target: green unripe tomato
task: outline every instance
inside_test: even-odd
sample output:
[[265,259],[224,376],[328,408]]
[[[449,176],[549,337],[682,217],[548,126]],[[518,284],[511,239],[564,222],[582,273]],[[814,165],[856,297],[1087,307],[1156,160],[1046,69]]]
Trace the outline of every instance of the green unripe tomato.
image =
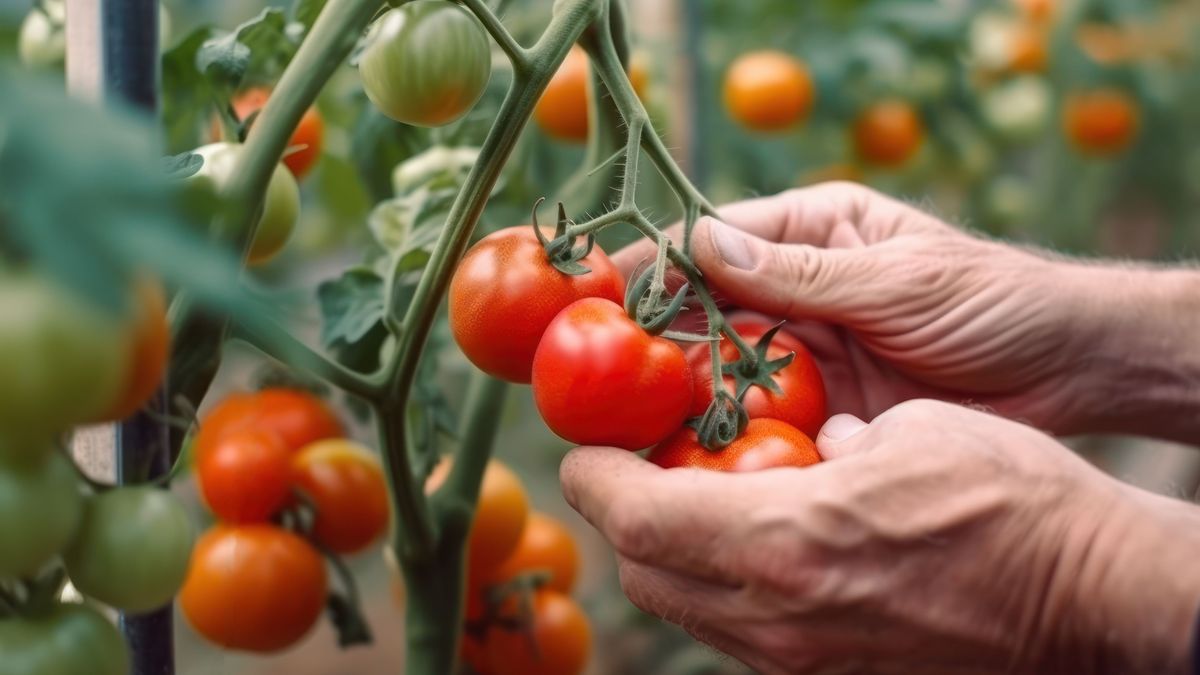
[[0,367],[0,434],[10,439],[34,439],[39,442],[103,413],[115,399],[124,385],[131,354],[128,329],[121,317],[104,312],[54,281],[32,273],[4,274],[0,272]]
[[59,453],[49,449],[38,456],[18,459],[0,459],[0,578],[31,576],[71,543],[81,519],[83,498],[79,488],[79,479],[69,461]]
[[63,0],[45,0],[41,8],[35,7],[26,15],[20,27],[17,41],[18,55],[21,63],[30,68],[44,68],[61,67],[65,60],[66,43],[65,32],[65,4]]
[[[284,245],[292,234],[299,216],[300,206],[299,188],[290,171],[281,162],[275,168],[266,190],[261,215],[249,255],[249,264],[259,264],[273,257]],[[212,188],[219,193],[227,184],[243,145],[233,143],[219,142],[203,146],[193,151],[204,159],[204,163],[200,170],[187,180],[191,181],[209,181]]]
[[168,491],[147,486],[114,489],[91,497],[85,502],[83,519],[75,539],[63,556],[69,577],[81,593],[125,612],[140,613],[159,608],[171,600],[185,579],[194,537],[193,528],[185,509],[177,497]]
[[129,658],[124,639],[115,627],[94,609],[86,605],[60,604],[41,614],[0,620],[0,672],[4,675],[127,675],[129,671]]
[[491,72],[491,50],[488,36],[479,21],[465,8],[445,0],[415,0],[387,12],[372,27],[359,62],[359,69],[367,96],[384,114],[400,122],[420,126],[440,126],[459,119],[479,100],[485,89]]

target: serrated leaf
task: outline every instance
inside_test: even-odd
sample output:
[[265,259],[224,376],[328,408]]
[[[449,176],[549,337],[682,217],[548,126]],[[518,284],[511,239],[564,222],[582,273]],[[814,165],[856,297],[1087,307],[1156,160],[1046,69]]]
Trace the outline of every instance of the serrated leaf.
[[242,24],[230,33],[206,40],[197,53],[197,69],[216,82],[231,89],[238,88],[253,64],[269,61],[282,51],[289,59],[295,47],[287,33],[287,20],[282,10],[275,8],[267,8],[254,18]]
[[372,270],[360,266],[346,270],[338,279],[321,283],[316,291],[323,320],[321,334],[322,343],[328,348],[340,342],[352,345],[361,341],[383,319],[385,290],[383,279]]

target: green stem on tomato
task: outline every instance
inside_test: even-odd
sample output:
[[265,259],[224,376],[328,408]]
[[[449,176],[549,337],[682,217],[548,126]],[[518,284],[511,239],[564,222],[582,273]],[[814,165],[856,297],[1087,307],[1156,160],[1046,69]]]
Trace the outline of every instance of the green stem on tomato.
[[518,43],[512,35],[503,25],[499,18],[484,0],[461,0],[462,4],[475,14],[482,24],[509,59],[515,73],[524,73],[529,67],[529,53],[523,46]]

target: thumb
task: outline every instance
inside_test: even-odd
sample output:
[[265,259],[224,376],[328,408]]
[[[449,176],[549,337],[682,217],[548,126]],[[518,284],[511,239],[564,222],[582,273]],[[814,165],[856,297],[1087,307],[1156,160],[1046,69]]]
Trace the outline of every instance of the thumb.
[[854,437],[862,431],[868,428],[868,424],[854,415],[846,414],[837,414],[828,419],[817,436],[816,441],[819,452],[823,460],[830,460],[854,454],[866,448],[866,444],[855,441]]
[[863,293],[874,286],[873,255],[865,248],[843,249],[826,249],[804,244],[778,244],[756,237],[710,217],[697,221],[692,244],[692,257],[707,281],[733,303],[743,308],[787,319],[818,318],[838,322],[849,318],[871,293]]

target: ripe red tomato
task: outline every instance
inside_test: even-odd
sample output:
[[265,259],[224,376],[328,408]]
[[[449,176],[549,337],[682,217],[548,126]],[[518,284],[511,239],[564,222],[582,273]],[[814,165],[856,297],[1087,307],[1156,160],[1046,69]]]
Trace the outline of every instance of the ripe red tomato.
[[[821,374],[811,354],[803,344],[792,335],[779,331],[774,337],[767,351],[767,359],[777,359],[793,352],[795,356],[790,364],[773,374],[772,378],[783,392],[778,394],[760,386],[751,386],[744,395],[743,404],[750,418],[772,418],[787,422],[811,437],[816,436],[827,417],[826,393]],[[696,343],[688,352],[695,393],[690,413],[692,417],[702,415],[712,402],[712,372],[709,345]],[[732,328],[750,344],[754,345],[771,327],[762,322],[753,320],[732,321]],[[740,357],[737,348],[727,340],[723,340],[720,349],[722,363],[730,363]],[[728,375],[724,379],[728,390],[733,394],[734,378]]]
[[577,603],[566,595],[553,590],[541,589],[535,592],[532,601],[532,623],[530,633],[499,627],[490,628],[485,639],[486,661],[493,675],[578,675],[584,671],[590,656],[592,638],[589,621]]
[[853,125],[853,141],[858,156],[865,161],[884,167],[897,167],[908,161],[921,146],[925,133],[924,126],[916,110],[908,102],[901,100],[884,100],[868,107],[860,115]]
[[[586,142],[589,130],[589,58],[582,48],[574,46],[547,85],[534,109],[533,117],[538,126],[548,135],[556,139],[573,142]],[[649,79],[646,64],[640,54],[634,54],[629,63],[629,76],[631,84],[639,97],[643,96]]]
[[131,324],[130,361],[123,392],[104,414],[96,419],[100,421],[124,420],[138,411],[154,393],[162,379],[169,359],[170,343],[170,327],[167,316],[167,303],[165,291],[158,280],[150,276],[139,277],[135,286],[134,311]]
[[779,467],[803,467],[818,463],[821,459],[813,441],[805,434],[787,423],[771,419],[759,418],[751,420],[742,434],[729,445],[716,452],[708,450],[700,444],[695,430],[684,426],[674,435],[651,450],[646,459],[664,468],[692,467],[727,472],[747,472]]
[[[481,580],[486,579],[509,557],[518,545],[529,514],[529,501],[525,489],[518,476],[499,460],[490,460],[485,470],[468,544],[468,576],[472,586],[479,589]],[[431,493],[437,490],[448,476],[452,463],[448,458],[437,465],[426,483],[426,492]]]
[[772,50],[765,50],[747,53],[737,58],[729,67],[725,75],[723,90],[725,106],[731,117],[741,125],[754,131],[767,132],[784,130],[804,120],[811,111],[815,97],[812,79],[803,63],[786,53]]
[[578,547],[572,535],[562,522],[542,513],[534,512],[529,516],[517,547],[491,578],[491,584],[501,584],[510,581],[520,574],[540,571],[550,574],[546,587],[567,594],[571,592],[578,572],[580,557]]
[[316,510],[312,533],[316,540],[333,551],[344,554],[359,552],[376,541],[386,530],[390,515],[387,487],[378,459],[372,453],[353,441],[341,439],[328,439],[305,446],[292,460],[292,484],[311,500]]
[[577,444],[616,446],[634,451],[655,444],[681,426],[692,403],[692,377],[683,351],[671,341],[649,335],[625,314],[621,306],[607,299],[587,298],[567,306],[547,327],[533,361],[532,385],[536,406],[550,429],[563,438]]
[[597,247],[580,262],[592,271],[581,275],[563,274],[550,263],[544,249],[530,226],[518,226],[504,229],[485,237],[466,254],[452,279],[449,296],[449,321],[454,338],[469,360],[482,370],[496,377],[518,383],[530,383],[532,361],[542,334],[555,316],[569,304],[584,297],[600,297],[621,303],[624,293],[624,278],[605,253]]
[[1137,134],[1139,123],[1139,112],[1136,102],[1126,93],[1118,89],[1108,88],[1074,93],[1067,97],[1063,107],[1063,124],[1066,135],[1080,152],[1095,156],[1114,155],[1127,148]]
[[268,388],[255,393],[237,393],[229,395],[219,403],[201,420],[194,444],[196,456],[201,457],[227,434],[248,429],[256,429],[279,434],[286,448],[293,452],[313,442],[324,439],[345,436],[343,425],[326,403],[307,391],[282,388]]
[[[282,161],[297,179],[303,179],[319,159],[323,145],[324,121],[319,111],[313,106],[306,110],[288,142],[288,150],[283,157]],[[230,102],[239,119],[243,121],[264,107],[271,91],[263,86],[245,90]],[[214,119],[212,135],[214,141],[220,140],[221,134],[220,119]]]
[[197,459],[196,473],[201,493],[210,510],[221,519],[235,523],[261,522],[268,520],[288,503],[290,492],[290,467],[291,453],[279,436],[262,429],[245,429],[226,435]]
[[256,652],[276,652],[295,644],[315,625],[325,605],[327,586],[326,569],[320,555],[312,545],[293,533],[270,525],[256,524],[239,526],[217,525],[199,539],[194,549],[188,575],[179,596],[180,610],[195,630],[209,640],[225,648]]

